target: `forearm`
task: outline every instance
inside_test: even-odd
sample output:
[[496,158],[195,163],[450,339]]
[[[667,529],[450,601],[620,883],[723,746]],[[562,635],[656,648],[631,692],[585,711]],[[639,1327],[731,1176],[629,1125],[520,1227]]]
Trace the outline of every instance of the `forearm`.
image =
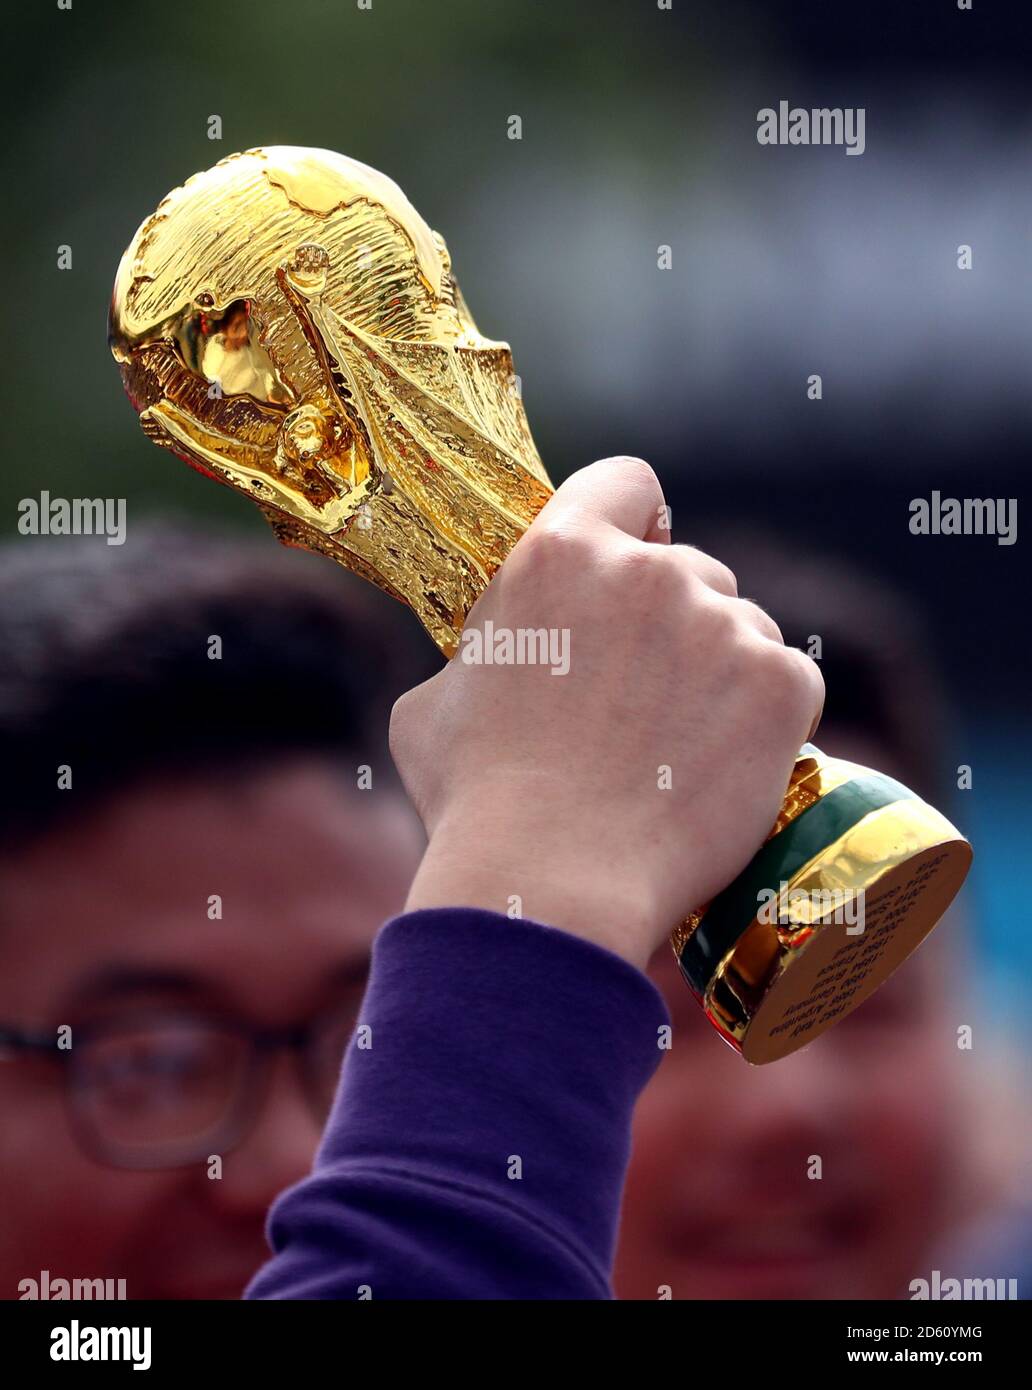
[[381,1298],[606,1298],[635,1100],[661,1058],[658,1030],[669,1021],[661,997],[644,976],[610,952],[554,929],[478,911],[455,909],[410,914],[389,924],[378,939],[359,1031],[350,1045],[337,1098],[312,1175],[278,1200],[269,1219],[274,1255],[249,1288],[248,1297]]

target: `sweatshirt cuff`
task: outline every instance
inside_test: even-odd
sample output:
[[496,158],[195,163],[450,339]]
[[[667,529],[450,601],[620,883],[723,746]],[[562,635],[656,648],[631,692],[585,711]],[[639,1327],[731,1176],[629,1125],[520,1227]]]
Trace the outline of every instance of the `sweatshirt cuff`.
[[343,1165],[391,1164],[429,1182],[459,1182],[523,1214],[574,1245],[607,1278],[613,1256],[634,1104],[662,1057],[661,1030],[670,1024],[664,999],[644,974],[610,951],[550,926],[474,908],[427,909],[393,918],[374,943],[370,981],[358,1026],[346,1054],[340,1089],[313,1171]]

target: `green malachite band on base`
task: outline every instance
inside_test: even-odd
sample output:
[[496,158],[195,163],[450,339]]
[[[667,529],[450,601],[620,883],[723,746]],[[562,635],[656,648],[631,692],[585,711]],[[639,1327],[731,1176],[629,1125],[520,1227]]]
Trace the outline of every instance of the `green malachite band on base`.
[[730,887],[711,902],[698,926],[687,941],[678,961],[683,977],[701,1000],[718,966],[756,916],[763,890],[778,891],[782,882],[789,883],[796,874],[872,811],[905,800],[919,799],[908,788],[883,775],[874,773],[851,780],[826,794],[766,843]]

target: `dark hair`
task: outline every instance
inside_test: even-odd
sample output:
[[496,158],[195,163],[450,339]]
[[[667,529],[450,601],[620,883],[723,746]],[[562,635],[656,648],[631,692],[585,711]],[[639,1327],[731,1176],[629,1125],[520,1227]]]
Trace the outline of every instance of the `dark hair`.
[[[4,788],[0,817],[0,845],[31,835],[139,777],[200,766],[261,763],[278,754],[313,752],[387,768],[386,727],[392,700],[434,666],[433,647],[402,607],[320,557],[282,550],[271,540],[233,541],[180,526],[151,523],[131,529],[123,546],[108,546],[97,536],[29,541],[0,547],[0,759]],[[58,790],[58,766],[71,766],[74,791]],[[221,640],[221,659],[209,658],[210,638]]]
[[912,789],[947,812],[954,787],[947,764],[947,744],[951,729],[947,700],[919,612],[902,592],[838,559],[809,550],[804,536],[794,548],[747,528],[713,528],[698,542],[736,571],[741,596],[753,599],[778,623],[787,644],[807,650],[812,636],[821,638],[820,667],[826,687],[823,727],[870,738],[886,749]]
[[[386,724],[396,695],[435,669],[434,649],[402,607],[323,558],[279,550],[270,540],[234,541],[179,526],[153,523],[130,529],[125,546],[109,547],[97,536],[27,541],[0,547],[0,765],[5,793],[0,804],[0,845],[34,833],[140,777],[215,765],[266,763],[274,755],[308,751],[387,767]],[[805,648],[812,633],[821,637],[827,726],[865,734],[886,747],[912,788],[934,801],[945,802],[944,698],[917,619],[901,595],[833,561],[798,553],[753,532],[722,529],[703,534],[699,542],[737,571],[741,594],[757,599],[778,622],[788,643]],[[57,768],[64,763],[73,769],[74,793],[58,790]],[[221,660],[208,659],[210,637],[222,639]]]

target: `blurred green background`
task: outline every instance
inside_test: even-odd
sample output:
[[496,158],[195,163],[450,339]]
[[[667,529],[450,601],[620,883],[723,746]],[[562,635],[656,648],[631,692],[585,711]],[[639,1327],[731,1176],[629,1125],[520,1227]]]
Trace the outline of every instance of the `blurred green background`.
[[[562,409],[535,350],[534,294],[520,293],[523,312],[502,316],[499,291],[528,272],[518,253],[530,226],[549,222],[550,208],[540,198],[541,170],[602,161],[612,176],[614,197],[625,198],[641,155],[672,177],[684,177],[685,141],[658,135],[683,130],[693,105],[705,102],[707,64],[703,56],[669,44],[669,26],[655,6],[487,3],[483,0],[375,0],[367,12],[350,0],[293,0],[285,5],[253,3],[93,5],[77,0],[69,13],[50,5],[20,10],[15,51],[32,56],[15,70],[21,113],[8,144],[16,217],[7,224],[8,307],[18,343],[6,376],[8,460],[0,485],[5,516],[14,500],[46,484],[54,494],[108,493],[127,497],[130,516],[162,504],[254,527],[258,519],[228,494],[215,496],[170,459],[157,457],[134,427],[105,344],[105,309],[118,257],[138,224],[171,187],[237,149],[280,142],[338,149],[395,176],[427,220],[447,237],[464,292],[484,332],[512,340],[539,443],[561,476],[584,457],[583,443],[567,451]],[[502,237],[486,239],[480,229],[485,188],[507,183],[519,191]],[[557,230],[556,253],[575,278],[586,229]],[[572,316],[581,297],[610,293],[614,286],[568,281]],[[511,142],[506,135],[509,114],[522,114],[526,138]],[[59,244],[72,246],[73,270],[55,269]],[[223,140],[207,139],[209,115],[222,116]]]

